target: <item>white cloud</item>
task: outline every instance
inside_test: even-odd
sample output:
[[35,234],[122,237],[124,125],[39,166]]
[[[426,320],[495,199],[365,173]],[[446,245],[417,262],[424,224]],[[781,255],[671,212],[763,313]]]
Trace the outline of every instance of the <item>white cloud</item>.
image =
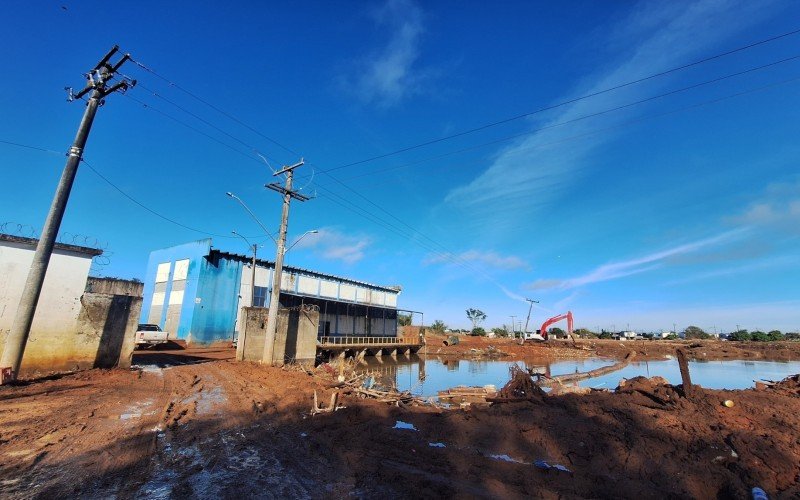
[[530,268],[529,264],[519,257],[511,255],[504,256],[494,251],[481,251],[472,249],[458,254],[448,253],[433,254],[426,257],[423,263],[428,264],[451,263],[456,264],[470,262],[475,262],[493,268],[508,270],[520,269],[529,270]]
[[359,76],[351,84],[364,102],[388,106],[396,104],[406,97],[419,91],[422,83],[426,78],[426,72],[416,66],[420,53],[420,41],[424,31],[422,10],[411,0],[389,0],[376,12],[375,19],[378,28],[387,30],[391,35],[385,47],[365,59],[355,70]]
[[[562,195],[563,191],[584,168],[591,167],[590,154],[606,141],[615,139],[613,135],[591,136],[571,144],[570,149],[546,146],[564,137],[579,135],[596,126],[585,120],[563,127],[551,128],[525,137],[499,151],[487,169],[467,184],[452,189],[445,197],[444,202],[449,208],[464,211],[463,217],[483,226],[517,227],[519,221],[513,215],[527,218]],[[646,4],[622,24],[627,27],[618,36],[628,37],[628,45],[633,47],[626,59],[614,67],[591,78],[592,83],[577,89],[570,97],[592,93],[650,74],[658,72],[708,53],[708,48],[748,27],[765,15],[765,7],[737,0],[703,0],[696,3]],[[646,92],[642,86],[627,87],[624,92],[609,93],[562,107],[548,115],[546,121],[537,121],[537,129],[584,116],[650,95],[668,79],[658,79],[649,83]]]
[[322,228],[315,234],[310,234],[298,242],[295,248],[313,249],[315,253],[324,258],[332,260],[339,260],[348,264],[352,264],[361,260],[365,254],[365,250],[372,241],[368,236],[345,234],[333,228]]
[[793,183],[789,182],[774,184],[768,187],[761,200],[754,202],[740,215],[729,218],[728,222],[735,224],[752,226],[761,229],[776,229],[785,233],[800,234],[800,182]]
[[607,281],[650,271],[658,268],[668,262],[670,258],[681,255],[694,253],[704,249],[732,241],[742,235],[747,230],[739,229],[726,232],[722,234],[629,260],[602,265],[583,275],[567,279],[541,279],[524,286],[532,290],[555,289],[568,290],[595,283]]

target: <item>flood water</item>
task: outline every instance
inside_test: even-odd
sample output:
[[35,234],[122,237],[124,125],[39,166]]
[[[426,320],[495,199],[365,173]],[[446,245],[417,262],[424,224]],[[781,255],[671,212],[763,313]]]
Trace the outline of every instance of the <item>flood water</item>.
[[[495,385],[499,390],[509,379],[509,368],[515,363],[524,368],[551,376],[587,371],[614,364],[614,360],[598,358],[590,359],[549,361],[460,360],[415,356],[410,359],[399,358],[395,361],[385,356],[380,364],[375,358],[367,357],[361,371],[372,373],[385,384],[393,384],[400,390],[408,390],[416,395],[425,397],[438,395],[438,391],[461,385],[472,386]],[[779,380],[789,375],[800,373],[800,361],[779,362],[774,361],[727,360],[723,361],[690,361],[689,367],[692,381],[706,388],[715,389],[741,389],[754,387],[754,380]],[[633,362],[625,368],[607,375],[581,381],[578,385],[586,387],[614,389],[622,378],[662,376],[673,384],[681,384],[679,369],[676,359]]]

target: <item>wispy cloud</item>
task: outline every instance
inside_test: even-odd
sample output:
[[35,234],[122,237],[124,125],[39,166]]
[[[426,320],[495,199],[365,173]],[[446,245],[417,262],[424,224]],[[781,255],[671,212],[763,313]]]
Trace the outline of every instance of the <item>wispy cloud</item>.
[[666,286],[678,285],[715,278],[739,275],[766,269],[786,267],[791,267],[796,269],[800,262],[800,257],[793,255],[778,257],[772,257],[759,261],[736,266],[732,266],[694,274],[684,278],[672,280],[665,283]]
[[[519,221],[514,217],[528,217],[560,196],[564,190],[583,169],[590,167],[590,154],[606,141],[614,139],[614,135],[592,136],[572,144],[569,149],[545,146],[557,140],[589,131],[597,125],[582,120],[565,127],[552,128],[525,137],[499,151],[487,169],[471,181],[450,191],[443,200],[447,208],[463,212],[464,217],[478,225],[504,228],[517,226]],[[618,30],[617,37],[625,36],[631,49],[623,61],[586,79],[591,83],[575,89],[575,95],[592,93],[685,62],[765,16],[763,7],[737,0],[702,0],[694,3],[648,4],[625,21],[626,30]],[[647,91],[633,86],[620,93],[610,93],[562,107],[548,116],[546,121],[537,121],[537,129],[571,120],[649,95],[662,81],[651,81]]]
[[761,200],[754,202],[741,214],[728,218],[727,221],[736,225],[746,225],[761,229],[775,229],[795,235],[800,234],[800,181],[796,182],[776,183],[768,187]]
[[376,12],[374,17],[377,27],[390,33],[390,37],[386,45],[359,63],[355,70],[359,76],[349,83],[360,99],[367,103],[373,103],[382,106],[389,106],[399,103],[402,99],[419,91],[423,82],[427,77],[426,71],[418,67],[417,63],[420,53],[421,38],[424,32],[423,11],[411,0],[389,0]]
[[476,262],[489,267],[498,269],[511,270],[517,269],[526,270],[530,270],[530,265],[525,261],[519,257],[511,255],[504,256],[494,251],[482,251],[473,249],[458,254],[450,253],[431,254],[424,259],[423,263],[427,265],[434,264],[455,264],[469,262]]
[[313,249],[315,253],[324,258],[332,260],[339,260],[351,265],[361,260],[365,255],[365,251],[372,241],[368,236],[358,235],[352,235],[343,233],[334,228],[322,228],[315,234],[310,234],[304,238],[297,244],[295,248]]
[[747,230],[743,229],[737,229],[715,236],[682,245],[629,260],[602,265],[583,275],[567,279],[541,279],[524,286],[525,288],[533,290],[556,289],[567,290],[595,283],[602,282],[655,270],[667,263],[670,258],[681,255],[694,253],[710,247],[733,241],[741,236]]

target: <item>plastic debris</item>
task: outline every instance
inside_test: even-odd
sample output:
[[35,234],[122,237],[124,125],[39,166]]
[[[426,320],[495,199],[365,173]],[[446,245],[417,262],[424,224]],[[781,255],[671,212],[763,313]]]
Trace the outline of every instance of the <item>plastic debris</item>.
[[533,465],[538,468],[546,470],[550,469],[552,467],[545,461],[540,459],[534,461]]
[[395,425],[392,429],[403,429],[417,431],[413,424],[397,420]]
[[510,455],[504,454],[493,454],[489,456],[491,457],[490,458],[497,460],[514,463],[525,463],[514,459],[509,456]]
[[723,403],[724,406],[728,408],[732,408],[735,404],[732,400],[725,400]]
[[759,487],[753,487],[751,491],[753,500],[768,500],[769,497],[763,489]]
[[444,448],[447,446],[443,443],[439,442],[432,442],[428,443],[429,447],[440,448]]
[[554,464],[556,465],[552,465],[552,468],[556,469],[563,472],[571,473],[572,471],[563,465],[559,464]]
[[309,435],[305,432],[301,432],[300,435],[300,437],[306,437]]

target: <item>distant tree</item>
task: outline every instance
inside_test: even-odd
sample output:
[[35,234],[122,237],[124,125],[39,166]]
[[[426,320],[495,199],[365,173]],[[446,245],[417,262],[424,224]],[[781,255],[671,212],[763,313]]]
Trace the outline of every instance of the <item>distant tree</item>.
[[612,333],[603,330],[599,336],[600,339],[612,339],[613,337]]
[[478,309],[472,308],[466,309],[466,314],[468,318],[473,324],[473,331],[480,326],[480,325],[488,316],[482,311]]
[[481,327],[476,327],[471,331],[471,335],[476,336],[484,336],[486,335],[486,331]]
[[447,328],[446,324],[442,321],[440,320],[436,320],[432,323],[431,328],[432,330],[437,333],[443,333]]
[[764,332],[760,331],[755,331],[750,334],[751,336],[751,340],[755,341],[764,342],[769,341],[771,340],[768,334]]
[[778,330],[773,330],[768,333],[768,335],[772,341],[777,341],[784,340],[784,336],[782,332]]
[[685,339],[706,339],[710,338],[710,335],[706,333],[703,329],[696,326],[690,326],[685,329]]
[[498,337],[508,337],[509,335],[509,331],[508,329],[504,324],[503,327],[498,327],[492,328],[492,332]]
[[585,328],[579,328],[574,331],[574,334],[580,337],[581,338],[595,338],[599,335]]
[[746,330],[739,330],[729,334],[729,340],[738,341],[750,341],[751,337],[750,333]]
[[398,323],[398,325],[403,326],[410,326],[412,322],[412,316],[413,315],[409,314],[398,313],[397,317]]
[[678,335],[674,333],[671,333],[664,338],[667,340],[675,340],[679,339]]
[[556,338],[566,337],[566,332],[562,329],[558,327],[551,327],[549,331],[552,336]]
[[785,335],[785,339],[788,340],[800,340],[800,333],[796,332],[787,332]]

